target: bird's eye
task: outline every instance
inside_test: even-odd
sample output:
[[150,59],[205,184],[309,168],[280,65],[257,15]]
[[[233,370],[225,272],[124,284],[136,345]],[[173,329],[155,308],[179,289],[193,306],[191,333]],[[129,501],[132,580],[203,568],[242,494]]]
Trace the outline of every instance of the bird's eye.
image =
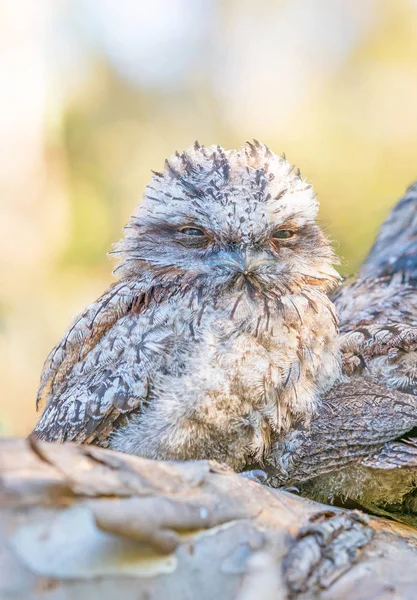
[[196,227],[184,227],[180,229],[180,233],[184,235],[190,236],[197,237],[205,236],[205,232],[201,229]]
[[277,230],[279,231],[275,231],[272,237],[274,238],[272,239],[288,239],[294,236],[294,232],[291,230]]

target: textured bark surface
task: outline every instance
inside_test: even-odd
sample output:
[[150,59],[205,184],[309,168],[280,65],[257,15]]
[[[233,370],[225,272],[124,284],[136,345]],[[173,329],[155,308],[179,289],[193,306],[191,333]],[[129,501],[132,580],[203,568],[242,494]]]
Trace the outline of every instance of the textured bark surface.
[[331,508],[283,491],[271,489],[242,477],[213,462],[166,463],[131,457],[92,446],[59,445],[16,439],[0,440],[0,599],[62,599],[68,598],[99,599],[115,598],[134,599],[251,599],[319,598],[323,599],[414,598],[417,581],[417,532],[409,527],[378,518],[370,518],[358,512]]

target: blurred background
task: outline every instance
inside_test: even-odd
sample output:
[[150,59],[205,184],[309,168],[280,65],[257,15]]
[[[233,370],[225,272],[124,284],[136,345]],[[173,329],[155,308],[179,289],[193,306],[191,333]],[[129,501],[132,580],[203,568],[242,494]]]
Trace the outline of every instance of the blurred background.
[[407,185],[417,177],[417,0],[35,0],[0,0],[0,431],[5,434],[28,434],[35,420],[35,397],[42,361],[76,314],[101,293],[111,281],[111,265],[106,255],[140,197],[152,169],[161,169],[165,156],[189,146],[197,139],[205,144],[218,143],[228,148],[239,147],[247,139],[258,138],[299,166],[304,176],[314,183],[320,200],[322,224],[337,243],[344,274],[355,272],[371,243],[380,222]]

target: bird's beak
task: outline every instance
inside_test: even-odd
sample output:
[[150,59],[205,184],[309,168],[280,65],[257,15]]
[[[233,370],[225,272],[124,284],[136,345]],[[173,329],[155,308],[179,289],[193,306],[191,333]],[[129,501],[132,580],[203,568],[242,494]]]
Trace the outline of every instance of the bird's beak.
[[213,269],[224,274],[235,275],[239,274],[246,277],[254,273],[267,263],[271,262],[273,259],[265,251],[248,248],[244,248],[238,250],[222,251],[217,254],[214,260]]
[[246,252],[243,250],[232,250],[228,251],[221,251],[217,253],[214,259],[214,263],[213,267],[217,270],[221,271],[225,274],[235,274],[239,272],[243,272],[245,270],[246,260]]

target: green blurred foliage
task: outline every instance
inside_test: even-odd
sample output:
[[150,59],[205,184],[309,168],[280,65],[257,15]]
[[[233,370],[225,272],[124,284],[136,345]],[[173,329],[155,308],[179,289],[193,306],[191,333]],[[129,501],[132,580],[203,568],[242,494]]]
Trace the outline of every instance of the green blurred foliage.
[[[26,433],[34,421],[34,400],[38,377],[44,357],[75,314],[102,292],[111,280],[111,267],[106,254],[121,235],[121,230],[143,191],[152,169],[161,170],[165,157],[192,144],[196,138],[206,145],[217,143],[227,148],[240,147],[246,139],[258,138],[299,166],[303,175],[313,183],[321,203],[320,220],[337,246],[343,275],[355,272],[371,244],[378,227],[394,202],[417,176],[417,3],[412,0],[369,0],[362,2],[319,0],[316,13],[310,0],[287,2],[234,0],[213,2],[215,9],[208,34],[203,27],[192,65],[184,77],[164,86],[128,80],[98,44],[87,44],[77,27],[70,46],[77,50],[80,36],[82,55],[74,77],[63,70],[53,73],[45,84],[46,107],[39,149],[45,169],[29,212],[24,204],[32,185],[28,178],[19,209],[18,194],[13,200],[17,220],[28,213],[23,252],[18,261],[5,260],[0,311],[0,370],[4,381],[0,417],[9,433]],[[326,20],[336,11],[335,44],[355,22],[360,31],[337,62],[325,58]],[[51,30],[61,37],[61,25],[73,26],[69,13],[59,12],[55,5],[42,2],[43,10],[53,12]],[[321,62],[313,57],[320,49],[324,55]],[[343,10],[353,13],[351,22],[345,19]],[[167,70],[177,67],[166,57]],[[305,22],[305,8],[309,8],[310,22]],[[314,30],[306,43],[304,31]],[[27,94],[31,93],[32,80],[28,77]],[[122,1],[119,10],[126,10],[127,2]],[[10,153],[10,164],[17,159]]]

